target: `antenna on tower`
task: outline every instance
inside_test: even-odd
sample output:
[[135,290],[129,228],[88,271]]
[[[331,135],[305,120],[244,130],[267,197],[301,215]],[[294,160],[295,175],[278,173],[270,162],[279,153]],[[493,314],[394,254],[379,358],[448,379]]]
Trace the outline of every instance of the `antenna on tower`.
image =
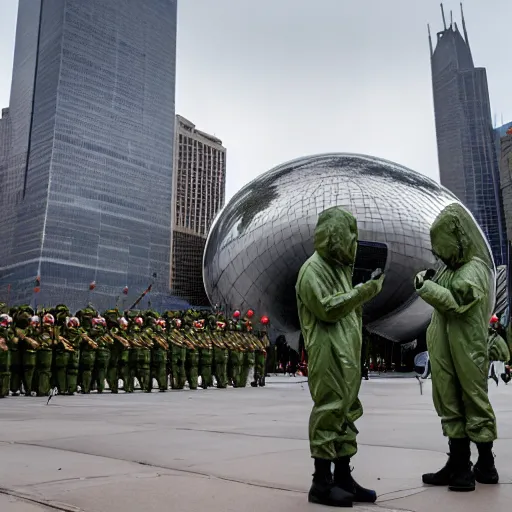
[[450,28],[452,28],[453,24],[453,12],[454,11],[450,10]]
[[465,40],[467,45],[469,46],[469,43],[467,31],[464,14],[462,1],[460,4],[461,11],[462,25],[463,29],[464,37]]
[[427,24],[428,31],[428,35],[430,51],[431,59],[433,56],[433,52],[434,54],[432,39],[431,35],[430,26],[431,25]]
[[441,4],[441,10],[443,22],[444,28],[444,30],[447,30],[446,20],[444,11],[444,7],[442,3]]

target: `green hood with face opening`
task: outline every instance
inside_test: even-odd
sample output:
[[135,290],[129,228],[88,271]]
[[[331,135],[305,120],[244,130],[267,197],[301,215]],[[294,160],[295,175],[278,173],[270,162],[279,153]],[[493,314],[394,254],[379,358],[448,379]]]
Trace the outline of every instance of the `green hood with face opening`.
[[432,246],[432,252],[452,270],[459,268],[476,257],[483,261],[488,267],[492,269],[494,265],[482,234],[475,221],[467,210],[462,205],[454,203],[446,207],[437,217],[432,226],[430,231]]
[[334,266],[353,265],[355,260],[357,249],[358,232],[356,219],[352,214],[339,207],[334,207],[326,210],[320,214],[316,228],[314,242],[316,251],[325,261]]

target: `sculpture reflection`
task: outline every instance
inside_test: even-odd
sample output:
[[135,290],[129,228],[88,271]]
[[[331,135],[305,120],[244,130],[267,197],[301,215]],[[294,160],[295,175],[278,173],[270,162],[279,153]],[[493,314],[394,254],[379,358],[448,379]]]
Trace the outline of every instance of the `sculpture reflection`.
[[299,327],[294,287],[300,267],[313,252],[313,234],[319,213],[332,206],[341,206],[356,216],[359,229],[359,245],[353,280],[362,281],[376,268],[383,268],[387,275],[382,293],[365,307],[363,321],[370,331],[396,342],[412,341],[427,326],[432,309],[417,298],[412,281],[418,271],[437,265],[431,251],[429,229],[436,216],[446,205],[458,201],[454,195],[433,180],[397,164],[369,156],[333,153],[306,157],[285,163],[258,177],[238,192],[218,215],[211,229],[205,250],[203,275],[208,296],[212,303],[220,305],[228,310],[254,308],[259,315],[268,315],[275,330],[285,334],[291,345],[298,345]]

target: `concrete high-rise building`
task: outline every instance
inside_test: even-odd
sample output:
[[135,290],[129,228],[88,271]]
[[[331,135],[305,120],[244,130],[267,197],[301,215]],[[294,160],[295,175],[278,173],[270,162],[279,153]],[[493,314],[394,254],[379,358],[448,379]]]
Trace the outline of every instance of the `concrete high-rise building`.
[[11,130],[9,112],[9,108],[3,108],[1,112],[0,123],[0,190],[2,190],[2,179],[6,166],[7,161],[6,158],[8,150],[11,140]]
[[505,214],[505,218],[507,234],[507,239],[512,242],[512,122],[499,143],[501,151],[500,156],[500,177],[501,191]]
[[486,72],[485,68],[477,68],[474,64],[462,9],[462,35],[457,24],[450,20],[449,26],[442,10],[444,29],[437,33],[435,48],[429,31],[436,130],[441,183],[450,190],[470,209],[490,242],[496,264],[499,265],[506,261],[506,241],[504,216],[500,196],[499,171],[494,136]]
[[[71,307],[82,307],[89,298],[98,307],[113,305],[113,300],[126,284],[132,290],[143,290],[156,272],[153,291],[167,293],[169,273],[173,151],[175,108],[175,77],[177,0],[20,0],[19,5],[9,114],[11,131],[9,149],[3,159],[4,165],[0,195],[0,221],[3,237],[0,246],[0,284],[2,293],[9,286],[12,303],[30,300],[35,276],[41,276],[39,303],[67,302]],[[92,297],[88,291],[91,281],[97,282]]]
[[510,128],[512,128],[512,122],[511,122],[504,124],[494,129],[495,140],[496,150],[498,158],[498,162],[500,160],[501,156],[501,138],[508,134],[507,133]]
[[174,295],[185,299],[194,306],[209,306],[204,286],[202,274],[202,262],[204,249],[209,229],[216,215],[223,206],[225,199],[226,167],[226,149],[218,138],[198,130],[192,122],[178,115],[176,121],[175,155],[173,179],[173,200],[174,210],[171,273],[171,290]]

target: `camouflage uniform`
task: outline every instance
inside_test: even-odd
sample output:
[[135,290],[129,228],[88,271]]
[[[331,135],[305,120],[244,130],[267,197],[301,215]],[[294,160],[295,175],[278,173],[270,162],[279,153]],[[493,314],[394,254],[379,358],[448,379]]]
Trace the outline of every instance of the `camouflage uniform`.
[[90,332],[90,336],[96,343],[98,347],[96,351],[96,355],[92,378],[93,385],[97,390],[98,394],[104,392],[111,353],[111,348],[113,344],[113,340],[108,333],[106,319],[98,314],[99,315],[92,319],[92,328]]
[[92,382],[96,359],[96,352],[98,348],[98,345],[90,335],[93,328],[92,323],[92,319],[97,316],[97,311],[90,307],[87,307],[77,312],[76,317],[80,320],[81,326],[84,331],[82,337],[80,351],[79,380],[81,388],[81,392],[85,394],[90,394]]
[[193,326],[195,337],[198,347],[198,373],[201,377],[201,386],[204,390],[213,385],[212,366],[213,362],[212,345],[211,339],[208,331],[206,328],[206,322],[204,318],[202,318],[200,313],[196,312],[194,316],[195,320]]
[[255,365],[255,345],[253,339],[252,328],[252,324],[249,317],[244,317],[243,330],[241,336],[243,339],[243,346],[244,350],[243,354],[242,369],[240,377],[239,387],[246,387],[248,381],[250,370]]
[[74,395],[78,390],[78,381],[80,362],[80,348],[82,341],[84,332],[81,328],[79,319],[75,317],[66,318],[66,322],[62,329],[65,338],[72,349],[69,353],[67,369],[66,370],[66,392],[70,395]]
[[144,334],[143,330],[144,320],[138,311],[128,311],[129,327],[129,333],[131,337],[132,344],[134,345],[130,353],[130,383],[136,377],[142,390],[147,392],[151,384],[150,373],[152,340],[149,340]]
[[225,320],[221,315],[217,316],[212,314],[208,317],[209,331],[213,347],[213,373],[215,377],[217,388],[226,389],[228,383],[227,368],[229,354],[226,342],[225,330],[227,325]]
[[[12,318],[6,313],[2,313],[0,316],[0,398],[3,398],[9,395],[11,371],[10,363],[10,357],[11,353],[10,349],[14,344],[14,335],[12,329]],[[5,311],[7,307],[2,307],[1,310]]]
[[196,338],[196,333],[193,327],[194,323],[194,315],[192,310],[188,310],[183,317],[183,325],[184,323],[183,332],[184,336],[189,343],[187,349],[185,365],[186,374],[190,389],[195,391],[198,387],[198,379],[199,375],[198,371],[199,363],[199,359],[198,342]]
[[243,351],[238,334],[241,329],[240,323],[230,320],[228,325],[229,325],[227,336],[229,346],[228,377],[229,380],[234,387],[239,387],[242,369],[243,357]]
[[111,347],[108,372],[107,373],[107,382],[112,393],[118,393],[119,383],[120,378],[123,382],[123,388],[126,390],[128,378],[129,352],[131,348],[130,342],[125,338],[126,330],[128,327],[128,322],[125,318],[121,316],[121,312],[117,309],[106,310],[103,315],[106,320],[110,335],[113,340]]
[[[24,390],[26,396],[30,396],[32,391],[32,384],[36,361],[36,353],[37,343],[32,339],[25,339],[26,330],[32,331],[30,325],[31,319],[34,315],[33,309],[27,305],[23,305],[16,308],[11,308],[10,315],[13,317],[15,336],[18,342],[13,344],[11,351],[11,380],[10,385],[11,391],[14,396],[18,395],[20,391],[22,383]],[[28,332],[29,337],[33,332]]]
[[35,390],[38,396],[47,396],[51,390],[52,376],[53,348],[56,342],[56,337],[55,320],[52,314],[43,312],[42,321],[37,333],[34,337],[39,345],[36,351],[35,384]]
[[186,373],[185,366],[187,351],[188,341],[184,336],[182,330],[183,323],[179,313],[169,311],[164,315],[167,321],[168,333],[168,338],[170,342],[170,352],[169,350],[171,385],[172,389],[183,389],[186,381]]
[[[53,359],[54,364],[52,371],[53,380],[52,385],[57,387],[59,394],[65,394],[70,392],[68,382],[68,372],[73,372],[72,367],[78,364],[79,358],[79,349],[76,351],[66,336],[66,323],[69,318],[69,309],[64,305],[59,305],[50,312],[56,321],[55,332],[55,339]],[[75,388],[76,392],[76,386],[71,385]],[[73,374],[70,378],[73,379]]]
[[151,374],[150,378],[151,386],[148,391],[151,391],[153,379],[157,381],[159,390],[163,392],[168,389],[167,374],[167,365],[169,346],[167,339],[166,328],[166,322],[157,312],[149,311],[146,314],[146,336],[153,340],[153,345],[151,357]]
[[257,387],[258,385],[261,387],[265,386],[266,368],[266,351],[270,343],[267,335],[265,331],[260,333],[258,344],[258,348],[255,353],[255,359],[254,380],[251,384],[252,387]]

